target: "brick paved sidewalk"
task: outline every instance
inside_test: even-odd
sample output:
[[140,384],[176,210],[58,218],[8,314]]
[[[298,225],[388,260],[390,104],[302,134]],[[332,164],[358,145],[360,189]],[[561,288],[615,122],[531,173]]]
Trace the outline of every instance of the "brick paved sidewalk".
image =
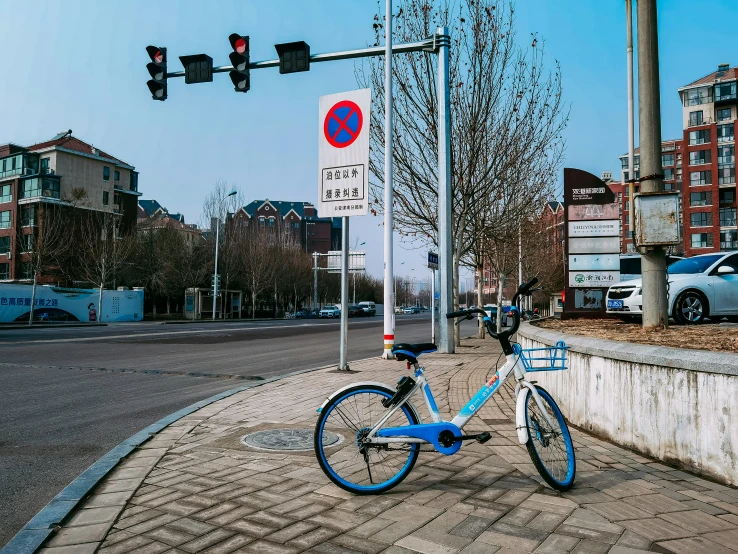
[[[266,428],[314,428],[317,408],[334,389],[355,381],[376,380],[392,386],[406,371],[403,363],[374,359],[352,364],[360,372],[348,375],[324,370],[287,378],[245,391],[194,412],[158,434],[119,465],[49,541],[43,551],[52,554],[100,552],[107,554],[134,552],[145,553],[380,553],[395,554],[558,553],[562,552],[627,554],[646,551],[714,554],[738,552],[738,491],[658,463],[573,429],[577,458],[576,486],[562,495],[544,486],[515,434],[513,389],[507,385],[464,430],[471,432],[491,431],[493,438],[485,444],[468,443],[453,457],[423,452],[410,476],[400,486],[380,496],[354,496],[334,486],[321,472],[312,452],[290,453],[249,449],[239,441],[247,433]],[[446,418],[459,410],[494,370],[492,365],[499,352],[494,342],[467,339],[457,356],[429,355],[423,358],[440,408]],[[423,401],[414,402],[425,418]]]

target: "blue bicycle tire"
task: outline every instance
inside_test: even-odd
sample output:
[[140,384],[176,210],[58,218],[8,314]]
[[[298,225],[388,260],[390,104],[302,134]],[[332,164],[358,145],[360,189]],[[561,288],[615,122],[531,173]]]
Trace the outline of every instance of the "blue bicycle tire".
[[[558,425],[559,430],[547,429],[548,425],[539,412],[539,408],[530,390],[526,391],[525,414],[525,419],[528,431],[528,439],[526,447],[537,471],[546,482],[553,488],[560,491],[569,490],[573,485],[576,473],[575,453],[570,433],[565,420],[557,404],[546,390],[537,386],[536,388],[543,402],[547,404]],[[559,442],[563,442],[564,449],[560,447]],[[557,465],[565,465],[565,468],[555,467]]]
[[[358,385],[344,391],[323,408],[317,421],[314,436],[314,448],[318,462],[322,470],[332,482],[343,489],[358,495],[380,494],[400,484],[407,476],[415,465],[419,452],[419,445],[415,443],[408,443],[405,450],[371,449],[368,456],[380,461],[380,452],[407,452],[406,459],[400,462],[396,471],[390,468],[389,472],[382,466],[368,462],[359,445],[358,433],[370,426],[370,422],[363,426],[346,424],[340,429],[330,418],[343,404],[349,406],[351,401],[357,402],[359,395],[366,397],[374,395],[379,400],[392,397],[395,391],[378,385]],[[414,410],[405,404],[392,416],[403,421],[394,420],[389,426],[417,424],[419,420]],[[347,434],[347,428],[351,427],[350,432],[356,432],[355,436],[345,436],[342,445],[334,447],[324,441],[323,434],[327,427],[340,434]],[[354,448],[364,458],[369,484],[362,484],[367,480],[359,468],[361,460],[352,466],[340,467],[346,456],[352,453]],[[378,482],[372,480],[381,473],[385,478]],[[375,467],[376,475],[372,475],[371,467]],[[357,476],[362,476],[361,482],[355,482],[359,480]],[[388,409],[382,408],[384,414]],[[364,401],[372,400],[365,397]]]

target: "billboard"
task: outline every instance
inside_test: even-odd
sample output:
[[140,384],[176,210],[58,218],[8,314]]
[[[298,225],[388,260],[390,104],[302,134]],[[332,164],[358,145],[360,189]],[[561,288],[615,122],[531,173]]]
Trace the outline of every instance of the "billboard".
[[[51,322],[106,322],[143,321],[143,290],[103,290],[102,301],[102,317],[99,316],[99,289],[78,289],[49,286],[37,286],[34,302],[34,321]],[[0,284],[0,322],[28,322],[32,303],[32,286],[19,284]]]

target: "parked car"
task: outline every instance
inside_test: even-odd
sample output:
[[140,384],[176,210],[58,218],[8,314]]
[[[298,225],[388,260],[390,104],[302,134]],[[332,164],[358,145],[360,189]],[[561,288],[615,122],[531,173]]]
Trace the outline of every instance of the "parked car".
[[[625,254],[620,256],[620,281],[622,282],[640,278],[641,274],[641,254]],[[668,266],[684,258],[676,256],[666,255],[666,264]]]
[[403,313],[408,314],[414,314],[419,313],[420,309],[416,306],[410,306],[404,308]]
[[306,310],[300,310],[296,312],[295,313],[295,318],[300,319],[309,318],[310,316],[310,312]]
[[376,306],[374,302],[368,301],[363,301],[358,304],[363,310],[365,316],[372,316],[372,317],[376,315]]
[[362,307],[358,305],[350,305],[348,308],[348,316],[351,317],[360,317],[364,315],[364,313]]
[[[494,321],[496,321],[497,315],[497,305],[487,304],[483,308],[488,317]],[[507,326],[507,314],[510,308],[503,305],[502,314],[502,320],[501,322],[502,326]]]
[[[667,268],[669,286],[668,304],[670,314],[678,324],[701,323],[708,317],[718,320],[725,316],[731,321],[738,321],[738,252],[704,254],[679,260]],[[642,317],[642,279],[634,279],[611,286],[607,293],[607,313],[618,315],[623,319],[634,319]]]
[[324,306],[320,311],[318,315],[319,318],[333,318],[340,317],[340,307],[332,305]]
[[395,314],[400,314],[404,313],[404,307],[400,306],[395,306],[394,311]]

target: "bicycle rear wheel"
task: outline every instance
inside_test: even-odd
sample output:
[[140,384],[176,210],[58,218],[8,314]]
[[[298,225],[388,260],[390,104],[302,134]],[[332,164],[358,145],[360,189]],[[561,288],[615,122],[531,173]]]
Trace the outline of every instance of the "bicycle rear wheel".
[[[358,385],[343,392],[324,407],[317,421],[314,437],[314,447],[320,467],[333,483],[346,490],[358,494],[379,494],[396,486],[410,473],[418,457],[419,443],[395,443],[391,445],[364,445],[360,439],[389,411],[382,404],[382,400],[393,397],[395,391],[376,385]],[[383,426],[394,427],[419,423],[417,416],[407,405],[402,405]],[[346,437],[338,450],[325,452],[332,449],[323,435],[328,430]]]
[[549,418],[554,422],[554,428],[550,427],[531,391],[526,389],[525,418],[528,430],[528,439],[526,446],[530,456],[537,470],[543,479],[554,489],[564,491],[572,487],[576,472],[574,448],[568,428],[560,409],[547,391],[540,387],[536,387]]

